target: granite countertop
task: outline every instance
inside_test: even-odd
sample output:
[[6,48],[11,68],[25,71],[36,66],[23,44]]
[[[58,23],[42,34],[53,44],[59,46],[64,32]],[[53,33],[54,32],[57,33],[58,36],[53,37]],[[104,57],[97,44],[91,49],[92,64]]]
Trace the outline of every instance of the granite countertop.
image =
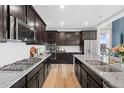
[[18,81],[33,69],[46,59],[52,55],[50,54],[46,54],[42,55],[39,57],[43,59],[39,62],[30,67],[23,71],[0,71],[0,88],[9,88],[10,87]]
[[123,88],[124,88],[124,69],[122,69],[120,68],[120,64],[118,63],[113,64],[112,66],[116,67],[122,70],[122,72],[105,72],[98,70],[95,66],[90,64],[87,62],[86,61],[86,57],[83,55],[81,55],[77,54],[79,55],[74,55],[74,57],[75,57],[83,63],[93,71],[99,76],[104,80],[102,81],[105,81],[111,85],[112,87]]

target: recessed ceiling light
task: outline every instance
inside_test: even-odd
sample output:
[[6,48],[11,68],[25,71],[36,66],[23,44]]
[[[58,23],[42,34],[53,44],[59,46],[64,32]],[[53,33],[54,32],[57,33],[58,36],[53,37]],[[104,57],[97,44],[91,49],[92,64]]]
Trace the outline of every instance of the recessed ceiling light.
[[88,25],[88,22],[83,23],[86,25]]
[[62,27],[64,24],[63,20],[60,24]]
[[64,9],[65,7],[65,5],[60,5],[60,9]]

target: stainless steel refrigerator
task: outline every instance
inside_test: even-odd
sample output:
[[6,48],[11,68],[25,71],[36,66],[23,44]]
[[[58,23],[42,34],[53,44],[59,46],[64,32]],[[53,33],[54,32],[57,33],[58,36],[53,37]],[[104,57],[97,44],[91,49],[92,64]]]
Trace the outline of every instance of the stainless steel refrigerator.
[[98,41],[96,40],[84,40],[84,54],[87,60],[97,60],[98,58]]

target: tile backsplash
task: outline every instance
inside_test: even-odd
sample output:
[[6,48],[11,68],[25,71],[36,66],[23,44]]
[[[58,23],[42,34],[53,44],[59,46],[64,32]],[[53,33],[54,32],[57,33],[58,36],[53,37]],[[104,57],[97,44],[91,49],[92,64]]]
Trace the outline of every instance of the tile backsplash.
[[30,54],[30,52],[29,51],[32,46],[35,46],[36,48],[40,48],[40,52],[45,53],[45,45],[26,45],[25,43],[17,42],[9,42],[5,43],[0,43],[0,66],[1,66],[12,63],[18,60],[25,59],[23,58],[28,58]]
[[61,49],[63,49],[67,52],[80,52],[80,46],[56,46],[59,47]]

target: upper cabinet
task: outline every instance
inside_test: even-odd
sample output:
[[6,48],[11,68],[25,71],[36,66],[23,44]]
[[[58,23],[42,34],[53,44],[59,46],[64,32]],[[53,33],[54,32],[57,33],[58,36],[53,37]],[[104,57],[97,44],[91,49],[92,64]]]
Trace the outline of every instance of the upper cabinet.
[[36,24],[35,18],[36,20],[35,16],[36,16],[35,12],[32,8],[31,6],[27,6],[27,24],[33,28],[34,30],[35,28],[35,22]]
[[10,11],[10,15],[11,15],[23,21],[24,22],[26,22],[26,5],[10,5],[9,7]]
[[60,45],[79,45],[80,43],[80,32],[58,32],[57,37],[57,44]]
[[3,10],[4,10],[2,5],[0,5],[0,38],[4,37],[3,36],[3,19],[4,15]]
[[57,45],[64,45],[65,43],[65,33],[63,32],[58,32],[57,35]]
[[40,17],[38,16],[36,16],[36,37],[37,43],[44,44],[45,44],[45,37],[46,25],[44,25]]
[[80,33],[78,32],[68,32],[66,33],[65,34],[65,45],[79,45],[80,41]]
[[82,31],[82,39],[85,40],[96,40],[97,38],[97,31],[95,30],[92,30],[88,31]]
[[47,31],[46,32],[46,43],[56,43],[57,31],[52,31],[54,30],[50,31],[51,30]]
[[7,20],[7,6],[5,5],[0,5],[0,42],[2,42],[6,41],[5,38],[6,40],[7,27],[7,22],[6,24]]

